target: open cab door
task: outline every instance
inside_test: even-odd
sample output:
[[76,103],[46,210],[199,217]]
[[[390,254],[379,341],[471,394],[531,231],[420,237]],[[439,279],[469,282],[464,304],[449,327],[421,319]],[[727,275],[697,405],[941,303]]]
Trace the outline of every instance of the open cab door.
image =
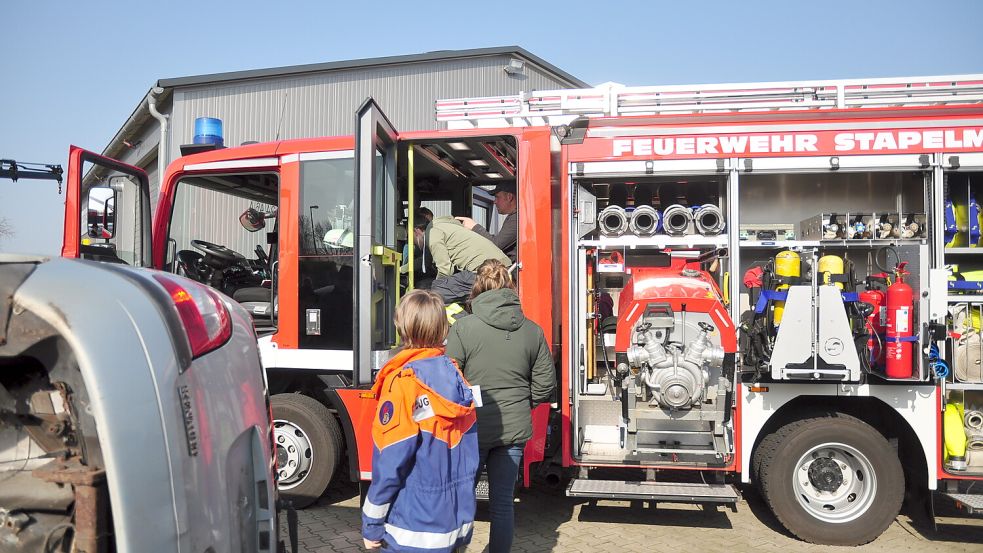
[[151,223],[148,176],[143,170],[71,145],[67,181],[62,256],[125,264],[143,267],[151,267]]
[[368,98],[356,113],[355,187],[354,205],[355,253],[354,273],[355,285],[354,318],[354,384],[358,387],[372,385],[374,371],[381,368],[398,341],[393,320],[396,305],[399,299],[399,267],[402,256],[396,250],[396,224],[399,201],[396,178],[396,166],[398,134],[374,100]]

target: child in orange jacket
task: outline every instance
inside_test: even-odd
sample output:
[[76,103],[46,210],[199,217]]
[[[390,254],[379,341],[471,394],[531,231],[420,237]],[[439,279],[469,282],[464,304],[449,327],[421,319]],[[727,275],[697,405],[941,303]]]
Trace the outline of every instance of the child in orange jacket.
[[362,510],[362,534],[366,548],[397,552],[451,552],[470,543],[475,510],[474,477],[478,463],[478,450],[475,405],[470,387],[454,363],[444,355],[443,343],[449,328],[443,302],[437,294],[426,290],[413,290],[403,298],[396,311],[395,324],[406,347],[383,367],[376,378],[373,390],[379,401],[372,429],[373,440],[372,479]]

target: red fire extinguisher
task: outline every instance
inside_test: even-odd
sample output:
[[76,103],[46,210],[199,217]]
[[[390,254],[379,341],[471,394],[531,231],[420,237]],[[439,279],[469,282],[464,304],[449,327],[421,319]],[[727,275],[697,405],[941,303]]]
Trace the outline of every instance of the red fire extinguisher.
[[888,287],[886,295],[886,309],[887,313],[886,330],[886,375],[891,378],[911,378],[913,370],[912,358],[913,342],[909,339],[913,334],[913,289],[903,281],[903,276],[908,273],[904,269],[906,262],[901,262],[895,269],[896,281]]
[[867,319],[867,329],[870,335],[867,345],[871,368],[879,368],[883,367],[884,357],[884,332],[886,324],[886,318],[885,293],[874,282],[879,280],[886,282],[887,275],[883,273],[868,276],[865,290],[859,294],[860,301],[870,304],[873,309]]

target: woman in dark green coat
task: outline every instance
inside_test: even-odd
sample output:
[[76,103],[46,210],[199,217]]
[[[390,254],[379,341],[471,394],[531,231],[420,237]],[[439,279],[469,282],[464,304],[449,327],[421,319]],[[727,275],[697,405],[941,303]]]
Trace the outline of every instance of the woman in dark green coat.
[[447,339],[446,355],[457,360],[470,385],[480,388],[475,395],[480,401],[477,411],[480,458],[478,476],[487,467],[489,483],[489,508],[491,523],[489,551],[493,553],[507,552],[511,549],[514,527],[513,504],[515,485],[525,442],[532,436],[531,411],[536,404],[550,402],[555,385],[554,366],[549,346],[540,326],[524,317],[513,282],[506,267],[499,260],[489,259],[478,267],[471,295],[472,314],[453,323]]

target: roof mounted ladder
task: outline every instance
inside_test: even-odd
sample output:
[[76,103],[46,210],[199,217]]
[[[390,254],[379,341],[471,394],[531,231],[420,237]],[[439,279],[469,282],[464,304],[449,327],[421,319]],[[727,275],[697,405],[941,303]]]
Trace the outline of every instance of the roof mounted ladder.
[[693,85],[630,87],[610,83],[591,89],[568,89],[528,92],[515,95],[437,100],[435,104],[436,120],[446,122],[450,129],[551,125],[563,124],[579,116],[607,116],[752,112],[788,110],[806,111],[868,107],[909,106],[983,103],[983,74],[926,77]]

